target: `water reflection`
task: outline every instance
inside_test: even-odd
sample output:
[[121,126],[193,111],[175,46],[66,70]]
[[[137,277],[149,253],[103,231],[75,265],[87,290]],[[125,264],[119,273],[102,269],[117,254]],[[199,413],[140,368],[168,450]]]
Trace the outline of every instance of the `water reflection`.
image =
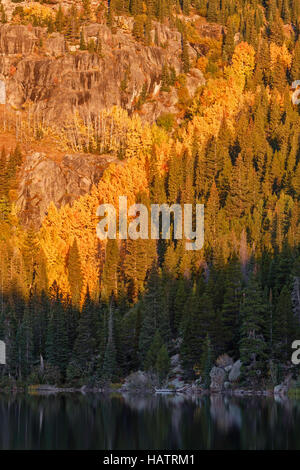
[[0,449],[150,449],[300,449],[300,401],[282,400],[276,401],[271,398],[259,397],[235,398],[216,395],[209,397],[160,396],[138,397],[129,395],[108,397],[109,396],[72,394],[66,395],[38,396],[20,395],[10,396],[0,395]]

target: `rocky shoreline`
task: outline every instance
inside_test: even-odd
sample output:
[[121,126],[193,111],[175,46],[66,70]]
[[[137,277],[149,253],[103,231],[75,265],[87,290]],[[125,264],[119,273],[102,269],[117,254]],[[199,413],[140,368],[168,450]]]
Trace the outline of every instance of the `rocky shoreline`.
[[83,394],[90,393],[111,394],[115,393],[125,395],[136,395],[140,396],[151,395],[156,395],[160,394],[165,395],[179,395],[188,397],[209,395],[214,396],[223,395],[223,396],[246,397],[254,396],[263,397],[288,397],[290,389],[286,388],[283,383],[273,388],[274,390],[270,389],[266,390],[259,390],[238,388],[229,390],[215,391],[202,389],[192,384],[187,384],[186,386],[180,389],[173,389],[165,390],[161,392],[154,389],[142,389],[138,388],[134,389],[129,389],[123,386],[116,388],[108,386],[106,387],[90,387],[85,385],[81,387],[60,387],[53,385],[31,385],[27,387],[18,387],[10,389],[0,389],[0,393],[28,393],[31,395],[50,395],[64,393],[79,393]]
[[242,363],[240,359],[234,361],[231,357],[226,354],[220,356],[212,367],[209,373],[209,385],[205,384],[205,380],[199,377],[192,382],[186,382],[183,380],[184,372],[181,366],[179,354],[176,354],[171,357],[171,365],[168,377],[163,384],[159,382],[157,375],[151,372],[139,371],[133,372],[124,379],[123,383],[117,384],[105,382],[102,386],[91,386],[87,384],[80,386],[71,386],[67,384],[63,386],[48,384],[43,384],[19,385],[18,383],[8,384],[4,388],[0,386],[0,392],[22,393],[26,392],[32,395],[48,395],[62,393],[97,393],[110,394],[115,393],[137,395],[169,394],[186,396],[217,395],[222,395],[242,397],[250,396],[287,397],[291,390],[298,397],[298,390],[293,381],[291,374],[288,374],[283,382],[277,385],[266,388],[255,387],[250,385],[245,386],[244,382],[240,382]]

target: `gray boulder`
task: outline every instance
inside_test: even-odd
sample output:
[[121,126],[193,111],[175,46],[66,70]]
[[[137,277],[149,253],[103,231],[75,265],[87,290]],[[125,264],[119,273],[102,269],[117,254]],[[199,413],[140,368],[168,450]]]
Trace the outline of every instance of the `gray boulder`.
[[288,387],[287,384],[283,383],[280,384],[275,386],[274,389],[274,395],[281,395],[279,396],[287,395],[288,391]]
[[289,389],[291,385],[292,376],[290,373],[281,384],[275,386],[274,389],[274,395],[277,396],[284,396],[288,394]]
[[168,386],[169,388],[180,389],[186,385],[185,382],[178,377],[176,377],[174,378],[168,382]]
[[171,370],[173,374],[179,374],[179,375],[183,373],[183,369],[182,369],[180,361],[180,357],[179,354],[177,354],[171,357]]
[[123,392],[140,393],[146,393],[153,392],[157,383],[156,377],[152,374],[141,371],[131,373],[126,379],[121,389]]
[[225,381],[226,375],[225,371],[221,368],[217,367],[214,366],[211,371],[210,373],[211,381],[210,387],[211,391],[218,392],[223,390],[224,383]]
[[230,382],[235,382],[239,379],[241,372],[242,361],[238,360],[233,364],[232,368],[229,373],[229,377],[228,377]]

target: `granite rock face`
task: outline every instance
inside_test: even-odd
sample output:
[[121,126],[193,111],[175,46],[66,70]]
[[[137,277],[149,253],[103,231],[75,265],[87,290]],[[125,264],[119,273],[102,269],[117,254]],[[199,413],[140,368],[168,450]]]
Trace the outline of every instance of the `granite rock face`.
[[19,211],[21,223],[28,225],[34,223],[36,228],[41,224],[42,220],[46,213],[51,201],[58,207],[66,204],[70,204],[84,194],[90,191],[93,184],[97,184],[107,166],[116,159],[110,155],[106,155],[98,156],[86,154],[81,154],[65,155],[61,161],[55,161],[49,158],[43,153],[33,153],[25,158],[21,171],[22,177],[19,185],[16,206]]
[[[150,32],[158,45],[146,46],[136,41],[131,35],[132,19],[121,19],[127,24],[117,28],[115,35],[106,25],[92,24],[84,27],[85,41],[101,40],[101,54],[79,51],[77,45],[68,50],[63,36],[58,33],[49,35],[44,28],[18,25],[0,25],[0,79],[6,81],[7,101],[14,109],[22,109],[23,104],[31,102],[44,121],[59,123],[69,119],[75,111],[84,116],[95,116],[102,109],[118,105],[133,112],[135,104],[145,86],[148,94],[156,103],[155,112],[151,108],[144,111],[145,119],[152,122],[167,108],[168,100],[157,99],[160,87],[162,70],[164,63],[174,67],[177,73],[182,73],[181,50],[181,36],[179,32],[154,22],[154,29]],[[187,88],[191,97],[198,87],[205,83],[202,73],[194,68],[187,77]],[[173,94],[170,98],[172,112],[177,99],[173,88]],[[190,44],[189,53],[191,60],[198,54]]]
[[[2,93],[0,102],[6,104],[6,108],[17,120],[18,112],[24,110],[24,120],[54,124],[59,128],[65,123],[69,124],[78,113],[82,118],[96,119],[100,111],[116,105],[126,109],[129,113],[138,112],[143,121],[153,122],[164,113],[178,113],[177,103],[178,99],[176,87],[171,87],[169,92],[160,91],[163,65],[173,66],[177,74],[182,73],[181,48],[181,35],[177,30],[153,21],[152,38],[152,46],[146,46],[136,41],[132,35],[133,18],[120,18],[116,20],[120,23],[114,32],[104,24],[92,24],[84,26],[83,31],[86,42],[101,39],[101,53],[96,54],[78,50],[78,46],[68,46],[63,36],[58,33],[48,34],[45,28],[20,25],[4,24],[0,25],[0,81]],[[66,155],[59,162],[47,154],[29,152],[20,171],[19,185],[16,203],[22,224],[39,226],[52,200],[57,207],[72,202],[90,190],[92,185],[98,182],[104,170],[114,158],[110,156]],[[202,71],[192,68],[186,78],[186,87],[189,97],[193,96],[199,86],[205,83]],[[145,85],[148,99],[137,112],[136,103]],[[192,45],[188,45],[191,63],[198,53]]]

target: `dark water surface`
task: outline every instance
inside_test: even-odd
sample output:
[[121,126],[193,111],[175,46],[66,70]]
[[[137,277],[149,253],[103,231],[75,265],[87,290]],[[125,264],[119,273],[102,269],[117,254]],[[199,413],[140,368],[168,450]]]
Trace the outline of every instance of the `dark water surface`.
[[104,449],[108,450],[143,449],[187,450],[204,449],[300,449],[300,401],[285,400],[276,402],[273,398],[235,398],[218,396],[195,398],[187,398],[180,396],[151,396],[147,398],[130,396],[118,396],[106,397],[99,395],[68,394],[64,395],[39,396],[21,395],[10,396],[0,395],[0,449]]

